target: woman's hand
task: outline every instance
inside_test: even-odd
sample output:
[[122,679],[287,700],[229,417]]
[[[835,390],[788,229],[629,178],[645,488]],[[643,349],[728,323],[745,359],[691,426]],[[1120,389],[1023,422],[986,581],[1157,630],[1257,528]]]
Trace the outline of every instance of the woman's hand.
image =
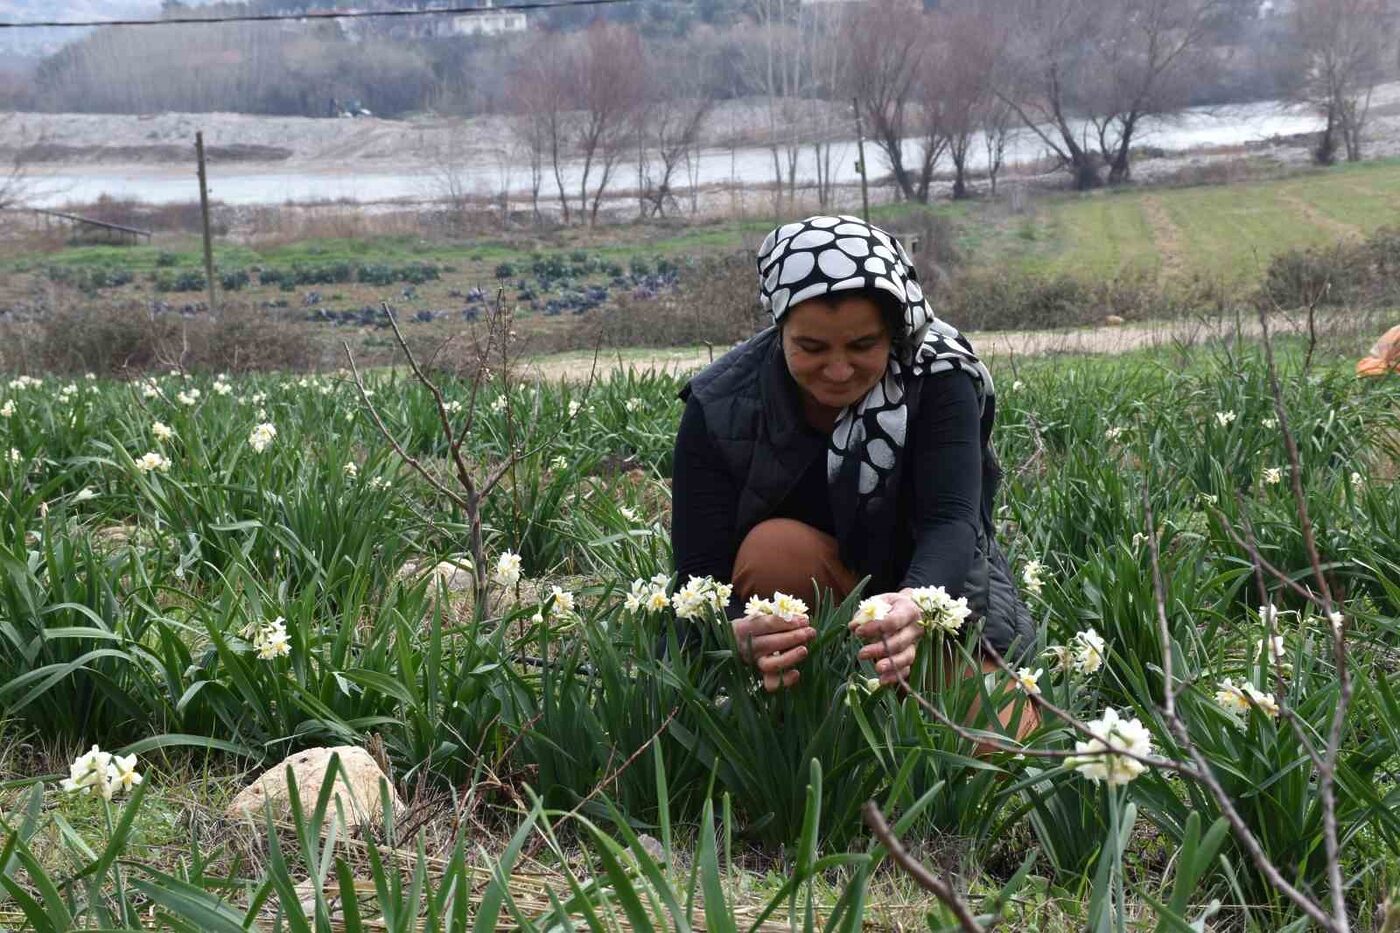
[[924,635],[920,610],[909,597],[910,589],[906,588],[896,593],[879,594],[876,598],[884,600],[890,607],[884,618],[864,623],[853,619],[849,628],[866,645],[858,652],[858,659],[873,661],[880,683],[887,685],[896,683],[902,678],[907,678],[916,656],[918,644]]
[[754,615],[737,620],[733,623],[739,654],[742,660],[758,669],[761,674],[764,689],[771,693],[780,689],[793,687],[799,679],[799,673],[795,668],[808,654],[807,644],[816,637],[816,631],[805,616],[798,616],[790,621],[775,615]]

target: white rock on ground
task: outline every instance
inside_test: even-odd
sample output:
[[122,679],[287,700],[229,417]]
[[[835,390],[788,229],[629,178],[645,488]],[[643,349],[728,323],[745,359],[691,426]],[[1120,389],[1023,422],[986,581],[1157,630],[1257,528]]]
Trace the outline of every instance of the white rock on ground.
[[[292,769],[303,811],[312,810],[330,765],[332,754],[338,752],[343,772],[338,778],[328,808],[327,826],[331,824],[338,799],[348,821],[355,825],[365,821],[378,826],[383,817],[380,781],[388,778],[367,751],[358,746],[318,747],[295,753],[267,770],[236,796],[226,810],[226,817],[237,820],[248,819],[262,822],[264,808],[271,808],[273,820],[288,820],[291,814],[287,776],[288,766]],[[401,810],[402,803],[391,782],[388,793],[394,812]]]

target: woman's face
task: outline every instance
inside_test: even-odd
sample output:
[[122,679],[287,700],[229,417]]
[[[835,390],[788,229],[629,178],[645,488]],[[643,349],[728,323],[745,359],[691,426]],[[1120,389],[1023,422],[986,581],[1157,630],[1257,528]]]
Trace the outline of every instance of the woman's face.
[[789,372],[807,397],[823,407],[840,408],[860,400],[885,374],[892,340],[877,302],[864,295],[853,294],[839,299],[834,305],[818,300],[803,301],[789,309],[783,325],[783,347]]

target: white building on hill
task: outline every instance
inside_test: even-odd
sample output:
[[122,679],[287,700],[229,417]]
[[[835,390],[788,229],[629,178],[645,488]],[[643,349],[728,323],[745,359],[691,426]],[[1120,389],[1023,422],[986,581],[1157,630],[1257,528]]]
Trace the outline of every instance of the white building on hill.
[[526,14],[521,11],[515,11],[508,8],[492,8],[492,0],[487,0],[483,7],[483,12],[453,16],[446,22],[444,30],[447,34],[464,36],[479,35],[491,36],[525,31],[527,27]]

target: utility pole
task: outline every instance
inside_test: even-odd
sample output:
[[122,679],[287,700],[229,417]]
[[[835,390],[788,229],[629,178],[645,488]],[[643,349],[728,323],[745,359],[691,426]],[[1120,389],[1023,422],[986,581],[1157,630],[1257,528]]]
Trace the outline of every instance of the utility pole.
[[864,155],[863,140],[860,117],[860,110],[858,98],[853,98],[853,104],[858,152],[858,167],[861,181],[862,217],[868,224],[869,220],[869,209],[866,164]]
[[203,234],[203,248],[210,317],[216,317],[214,275],[210,218],[205,157],[202,131],[197,131],[195,140],[197,159]]

